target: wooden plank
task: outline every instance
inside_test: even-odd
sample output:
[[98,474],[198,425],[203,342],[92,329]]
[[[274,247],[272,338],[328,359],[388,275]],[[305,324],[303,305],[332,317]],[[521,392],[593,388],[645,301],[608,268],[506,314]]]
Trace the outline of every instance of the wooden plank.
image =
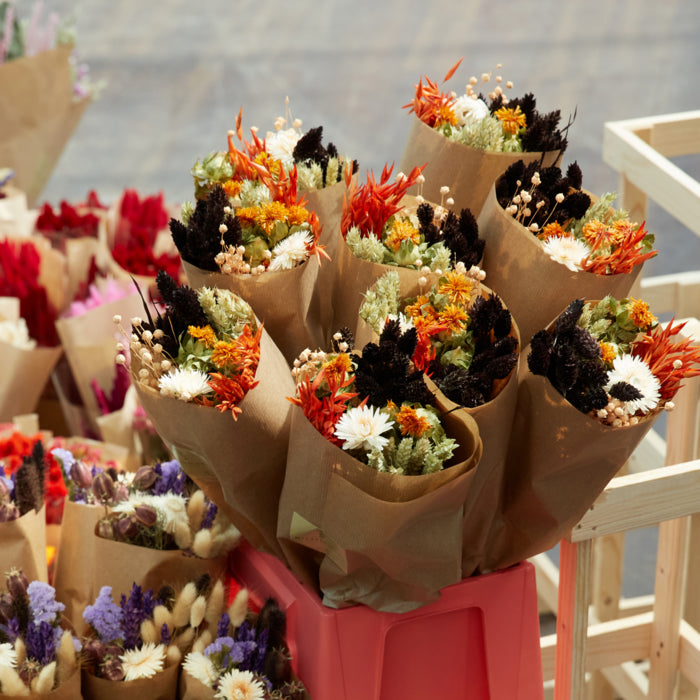
[[625,617],[650,612],[653,610],[654,600],[653,594],[643,596],[639,596],[631,598],[622,598],[620,601],[619,608],[620,616]]
[[683,619],[680,624],[679,670],[696,688],[700,688],[700,633]]
[[631,221],[639,223],[646,221],[647,217],[648,207],[647,195],[644,191],[632,183],[624,172],[619,175],[619,200],[617,206],[628,211],[628,215]]
[[[588,627],[584,667],[587,672],[619,665],[628,662],[649,658],[653,614],[649,612],[635,616],[595,624]],[[541,637],[541,650],[543,678],[546,682],[555,677],[556,663],[556,633]]]
[[697,235],[700,235],[700,184],[641,139],[615,122],[605,123],[603,145],[603,160],[617,171],[625,174],[629,181]]
[[562,540],[560,544],[559,591],[557,623],[557,641],[555,657],[555,683],[554,696],[555,700],[582,700],[585,696],[585,675],[586,641],[588,625],[588,606],[590,583],[591,541],[575,544]]
[[666,312],[673,312],[676,317],[700,317],[700,271],[691,271],[642,279],[639,293],[654,311],[657,315]]
[[700,500],[700,459],[670,466],[657,470],[617,477],[612,480],[598,499],[571,532],[571,542],[579,542],[607,534],[634,529],[655,526],[661,522],[696,513]]
[[690,518],[681,518],[660,524],[656,566],[654,621],[652,627],[649,679],[649,696],[655,698],[673,698],[678,681],[680,634],[680,625],[683,603]]
[[536,584],[538,599],[541,603],[541,607],[540,612],[550,612],[556,614],[557,607],[559,572],[557,567],[545,553],[542,553],[530,558],[530,562],[534,564],[536,577]]
[[654,119],[648,143],[657,151],[666,158],[696,153],[700,152],[700,112],[670,114],[671,119]]
[[621,697],[627,700],[646,700],[648,697],[648,689],[649,685],[647,676],[640,667],[640,664],[631,661],[623,664],[602,669],[601,672],[613,688],[616,693],[616,697]]

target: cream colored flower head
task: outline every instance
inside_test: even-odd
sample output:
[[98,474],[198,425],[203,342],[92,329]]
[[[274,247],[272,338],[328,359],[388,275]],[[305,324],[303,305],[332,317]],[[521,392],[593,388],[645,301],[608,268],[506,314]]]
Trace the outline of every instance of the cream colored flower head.
[[335,434],[343,443],[343,450],[363,449],[368,450],[383,448],[389,440],[381,434],[391,429],[394,424],[382,411],[367,405],[359,407],[354,407],[347,410],[336,424]]
[[294,165],[293,151],[302,134],[298,129],[292,128],[280,130],[274,132],[268,130],[265,141],[266,149],[271,157],[281,162],[285,170],[289,171]]
[[213,687],[218,677],[217,671],[213,663],[206,655],[201,652],[191,652],[186,655],[183,664],[183,670],[197,680],[208,687]]
[[564,265],[571,271],[578,271],[582,270],[582,260],[589,255],[591,251],[589,247],[583,242],[571,236],[552,236],[546,240],[543,246],[544,249],[551,259]]
[[161,376],[158,381],[158,386],[162,395],[184,401],[191,401],[199,396],[213,391],[208,384],[208,374],[195,369],[181,368],[175,368],[168,373]]
[[166,656],[166,648],[164,644],[143,643],[142,647],[126,651],[119,657],[125,673],[125,681],[129,681],[144,678],[151,678],[164,669],[164,665]]
[[219,685],[215,697],[220,700],[264,700],[265,694],[265,690],[263,684],[255,678],[252,672],[233,669],[220,677]]
[[272,258],[268,269],[272,271],[289,270],[308,259],[309,255],[309,249],[313,242],[313,236],[309,230],[301,229],[282,239],[272,250]]
[[624,382],[633,386],[643,395],[638,399],[623,401],[621,406],[627,415],[631,416],[639,412],[645,414],[657,407],[660,399],[660,381],[652,372],[648,365],[642,359],[632,355],[626,354],[614,358],[612,368],[608,373],[608,381],[605,388],[608,392],[612,386],[618,382]]

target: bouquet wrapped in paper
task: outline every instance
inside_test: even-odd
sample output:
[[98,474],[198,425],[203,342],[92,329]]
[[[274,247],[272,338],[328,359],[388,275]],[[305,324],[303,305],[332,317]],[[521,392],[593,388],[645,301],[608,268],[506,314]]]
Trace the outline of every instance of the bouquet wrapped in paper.
[[228,609],[224,609],[216,625],[199,636],[183,660],[179,697],[183,700],[205,700],[245,698],[263,698],[268,695],[281,700],[309,700],[303,683],[294,677],[291,665],[291,655],[285,640],[286,616],[273,598],[269,598],[257,613],[248,606],[248,590],[244,588],[238,590]]
[[3,638],[0,665],[0,687],[4,698],[28,697],[61,700],[75,700],[81,697],[79,664],[76,649],[80,649],[79,639],[74,638],[70,630],[61,628],[63,604],[57,600],[55,589],[45,582],[34,580],[19,569],[11,569],[5,573],[5,591],[1,592]]
[[4,95],[0,109],[0,165],[11,167],[16,173],[16,186],[26,194],[30,207],[36,202],[92,95],[95,87],[90,85],[86,65],[77,63],[74,47],[74,29],[66,23],[60,23],[54,12],[42,27],[42,3],[35,3],[33,14],[26,25],[18,21],[14,3],[4,2],[2,6],[0,30],[0,94]]
[[659,325],[643,300],[606,297],[599,302],[576,300],[546,328],[536,333],[527,349],[527,365],[519,378],[518,398],[507,463],[502,517],[497,518],[490,534],[486,569],[501,568],[551,548],[578,521],[637,446],[662,411],[671,409],[682,378],[700,374],[700,349],[677,337],[684,324]]
[[405,192],[414,184],[422,185],[424,181],[420,168],[415,168],[407,175],[399,172],[394,182],[390,181],[393,166],[384,168],[378,182],[370,173],[364,186],[351,185],[344,203],[341,230],[344,242],[340,247],[334,293],[334,328],[347,327],[354,333],[357,329],[357,315],[364,291],[385,272],[395,269],[403,284],[415,286],[420,279],[434,279],[460,263],[468,269],[481,261],[485,242],[480,238],[476,221],[468,209],[463,209],[458,215],[444,207],[454,204],[447,195],[450,188],[442,188],[439,205],[429,204],[422,196],[408,197]]
[[196,291],[188,287],[179,287],[164,272],[158,276],[158,287],[167,311],[147,320],[132,318],[131,361],[132,378],[142,404],[158,433],[189,476],[227,516],[253,546],[281,555],[276,537],[278,501],[283,482],[291,413],[291,407],[285,397],[293,392],[293,383],[285,360],[246,302],[228,290],[203,288]]
[[[229,153],[218,155],[222,173],[213,181],[199,181],[195,170],[195,182],[200,193],[195,206],[184,205],[181,221],[172,220],[170,224],[173,238],[182,258],[188,281],[195,288],[206,286],[231,290],[249,303],[289,363],[306,347],[318,345],[325,337],[328,312],[322,310],[319,297],[315,295],[323,247],[320,243],[321,227],[318,217],[298,191],[298,173],[295,165],[287,174],[281,164],[264,151],[264,143],[256,138],[241,151],[234,143],[234,132],[229,132]],[[241,131],[239,114],[238,127],[239,139]]]
[[377,344],[366,344],[361,355],[349,353],[348,337],[338,333],[333,353],[305,351],[295,364],[297,386],[285,480],[279,507],[279,537],[295,574],[322,591],[325,604],[337,607],[362,602],[378,610],[397,611],[408,610],[436,599],[442,587],[461,580],[463,507],[482,451],[477,425],[469,415],[446,412],[443,403],[426,386],[422,373],[410,362],[418,339],[413,328],[402,334],[397,320],[388,322]]
[[388,319],[397,319],[403,329],[415,327],[418,340],[412,359],[414,365],[430,377],[447,410],[467,413],[476,421],[483,446],[483,452],[464,506],[463,550],[463,576],[469,576],[477,569],[483,557],[486,539],[493,516],[499,511],[507,449],[517,396],[517,370],[520,347],[517,327],[498,296],[482,285],[484,272],[474,267],[468,274],[460,263],[454,270],[446,272],[432,287],[407,289],[393,271],[385,274],[367,292],[359,314],[378,336]]
[[[405,171],[417,166],[425,166],[424,174],[429,179],[423,194],[430,200],[435,201],[441,185],[449,186],[457,208],[468,208],[478,217],[493,183],[514,161],[538,162],[544,165],[554,165],[566,149],[569,124],[560,129],[560,111],[541,114],[536,107],[536,100],[531,92],[520,98],[508,97],[503,88],[512,89],[512,83],[502,81],[502,76],[495,76],[496,85],[486,97],[479,92],[477,77],[471,77],[462,96],[458,96],[453,92],[441,92],[437,83],[427,78],[417,84],[414,99],[404,107],[415,114],[399,167]],[[451,79],[462,59],[448,71],[443,83]],[[492,77],[492,72],[481,75],[481,82],[485,87]]]
[[[544,168],[519,161],[510,166],[492,189],[479,219],[480,232],[486,240],[484,263],[488,270],[489,281],[502,297],[517,319],[524,344],[562,310],[562,300],[580,296],[596,300],[608,294],[621,298],[628,294],[639,275],[644,262],[657,253],[652,249],[654,238],[643,226],[629,220],[625,211],[612,209],[610,205],[615,198],[615,194],[606,194],[598,200],[582,190],[582,172],[576,163],[570,164],[565,174],[556,166]],[[526,279],[527,293],[523,293],[523,284]]]

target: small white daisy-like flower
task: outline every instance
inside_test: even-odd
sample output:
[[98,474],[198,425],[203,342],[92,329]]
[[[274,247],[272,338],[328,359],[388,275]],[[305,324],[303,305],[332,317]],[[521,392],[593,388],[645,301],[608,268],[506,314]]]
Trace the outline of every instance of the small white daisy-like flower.
[[312,234],[307,230],[302,229],[281,240],[272,250],[272,258],[268,269],[271,271],[287,270],[292,269],[302,262],[308,259],[309,255],[309,247],[313,242]]
[[166,647],[162,644],[146,643],[141,646],[143,647],[125,651],[120,657],[125,674],[125,681],[129,681],[144,678],[151,678],[157,673],[163,670],[166,653]]
[[352,407],[346,411],[335,426],[335,434],[343,443],[343,449],[348,450],[360,448],[371,450],[375,448],[383,448],[388,442],[388,438],[381,435],[393,426],[393,422],[383,413],[378,409],[365,405],[360,407]]
[[191,652],[186,655],[183,664],[183,670],[191,676],[206,686],[211,688],[218,679],[218,674],[216,669],[211,661],[207,656],[200,652]]
[[552,236],[546,240],[543,246],[545,252],[549,255],[551,259],[564,265],[571,271],[578,271],[582,270],[582,262],[585,257],[591,253],[590,248],[584,243],[573,237],[565,236]]
[[208,384],[208,375],[195,369],[177,368],[167,374],[163,375],[159,378],[158,384],[161,394],[184,401],[190,401],[199,396],[208,393],[212,391]]
[[274,132],[268,131],[265,140],[267,151],[272,158],[281,161],[285,170],[289,170],[294,166],[293,152],[296,145],[302,135],[300,131],[294,128],[284,130],[282,129]]
[[646,362],[640,358],[627,354],[614,358],[613,367],[608,373],[608,381],[605,388],[608,392],[612,386],[618,382],[625,382],[633,386],[642,394],[641,398],[629,401],[621,401],[621,407],[627,415],[633,415],[638,412],[645,414],[657,407],[660,399],[660,381],[653,373]]
[[215,698],[222,700],[263,700],[265,695],[265,689],[261,682],[256,679],[252,672],[233,669],[221,676]]
[[16,667],[17,661],[17,654],[13,644],[9,643],[2,643],[0,646],[0,666],[5,666],[13,668]]
[[480,99],[474,99],[467,95],[463,95],[456,100],[452,107],[460,126],[463,126],[467,124],[480,121],[490,114],[488,106]]

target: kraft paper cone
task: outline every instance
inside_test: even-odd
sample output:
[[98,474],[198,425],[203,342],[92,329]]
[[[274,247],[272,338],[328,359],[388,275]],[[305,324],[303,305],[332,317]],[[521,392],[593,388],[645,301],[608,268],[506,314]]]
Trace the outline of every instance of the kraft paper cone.
[[546,377],[534,375],[527,368],[523,368],[518,386],[518,398],[506,466],[503,512],[495,521],[488,543],[488,554],[483,563],[483,571],[503,568],[553,547],[580,519],[619,470],[654,423],[658,413],[649,414],[636,425],[620,428],[604,425],[592,417],[577,410],[556,391]]
[[179,550],[158,550],[103,538],[93,534],[93,552],[92,572],[87,572],[92,582],[92,603],[103,586],[112,586],[112,598],[118,601],[121,594],[128,595],[135,583],[145,589],[152,589],[156,593],[165,583],[177,589],[207,573],[215,580],[225,576],[227,564],[227,556],[223,556],[207,559],[203,559]]
[[54,575],[54,587],[56,591],[56,599],[65,604],[64,617],[69,620],[77,635],[84,634],[87,626],[82,617],[85,606],[93,603],[99,590],[93,592],[92,571],[95,565],[94,530],[98,521],[106,512],[102,506],[77,503],[66,500],[64,508],[60,539]]
[[642,266],[637,266],[629,274],[601,275],[583,271],[571,271],[564,265],[553,260],[545,253],[539,240],[529,231],[505,212],[496,199],[495,186],[492,186],[478,221],[479,232],[486,242],[484,254],[484,267],[487,271],[489,285],[496,289],[518,322],[523,346],[527,345],[534,334],[544,327],[565,308],[569,300],[577,298],[598,299],[611,295],[619,299],[626,297],[640,273]]
[[7,184],[2,190],[5,195],[0,201],[0,232],[1,236],[20,237],[27,237],[31,235],[38,215],[37,210],[28,210],[26,194],[20,190]]
[[67,680],[49,693],[40,695],[33,693],[26,695],[9,695],[0,693],[1,700],[17,700],[31,698],[45,700],[80,700],[84,697],[81,693],[81,673],[77,669]]
[[135,316],[143,316],[143,306],[140,296],[135,292],[118,300],[104,304],[78,316],[58,319],[56,323],[56,329],[62,344],[84,407],[90,422],[90,429],[97,435],[101,434],[97,418],[102,415],[91,384],[94,379],[106,393],[110,394],[116,372],[115,363],[117,341],[120,334],[113,320],[115,315],[121,315],[125,319],[130,319]]
[[268,272],[258,275],[228,274],[204,271],[184,261],[183,265],[189,285],[195,289],[206,287],[216,287],[230,290],[249,303],[257,317],[264,322],[265,328],[282,353],[289,366],[306,347],[313,349],[322,346],[325,335],[321,322],[321,311],[313,297],[319,273],[319,260],[313,257],[289,271]]
[[29,581],[36,580],[48,582],[48,575],[46,555],[46,523],[45,506],[38,511],[32,510],[13,521],[0,523],[0,572],[8,572],[13,568],[21,569]]
[[2,369],[3,380],[0,386],[0,422],[10,422],[15,415],[35,412],[45,386],[62,353],[62,347],[36,347],[30,350],[19,348],[0,340],[0,365]]
[[408,476],[378,472],[355,459],[323,437],[306,418],[299,407],[293,413],[287,472],[280,502],[279,537],[295,575],[323,591],[325,604],[336,608],[360,602],[381,611],[403,612],[437,599],[441,588],[461,580],[463,506],[472,484],[482,449],[476,422],[467,415],[444,414],[442,419],[448,434],[460,444],[451,467],[430,475]]
[[175,664],[158,673],[151,678],[128,681],[110,681],[94,676],[86,671],[82,671],[82,692],[84,700],[134,700],[138,699],[159,700],[175,700],[177,696],[179,665]]
[[477,218],[486,200],[491,186],[510,165],[522,159],[526,164],[543,160],[543,167],[555,165],[561,156],[561,151],[543,152],[520,152],[512,153],[485,151],[452,141],[414,116],[398,170],[407,174],[413,167],[426,165],[422,173],[426,178],[421,191],[427,201],[441,202],[440,187],[450,186],[450,195],[454,200],[453,210],[458,213],[465,207]]
[[90,100],[74,101],[69,62],[72,46],[63,46],[28,57],[23,57],[0,65],[0,94],[4,95],[0,109],[0,163],[15,170],[14,185],[26,193],[29,204],[32,208],[50,176],[67,142],[82,116],[83,112]]
[[64,354],[51,372],[51,378],[54,390],[58,399],[68,434],[72,436],[87,436],[91,435],[89,420],[78,391],[67,360]]
[[200,681],[191,676],[190,674],[183,670],[180,675],[179,684],[179,700],[214,700],[215,694],[214,689],[205,685]]
[[230,520],[253,546],[283,558],[276,536],[278,503],[283,481],[288,444],[292,405],[286,398],[294,395],[295,385],[284,359],[268,334],[262,330],[260,360],[256,375],[259,384],[249,392],[240,404],[242,412],[235,422],[229,412],[221,413],[218,409],[163,397],[154,390],[135,383],[140,400],[155,429],[184,470],[205,494],[221,508]]

